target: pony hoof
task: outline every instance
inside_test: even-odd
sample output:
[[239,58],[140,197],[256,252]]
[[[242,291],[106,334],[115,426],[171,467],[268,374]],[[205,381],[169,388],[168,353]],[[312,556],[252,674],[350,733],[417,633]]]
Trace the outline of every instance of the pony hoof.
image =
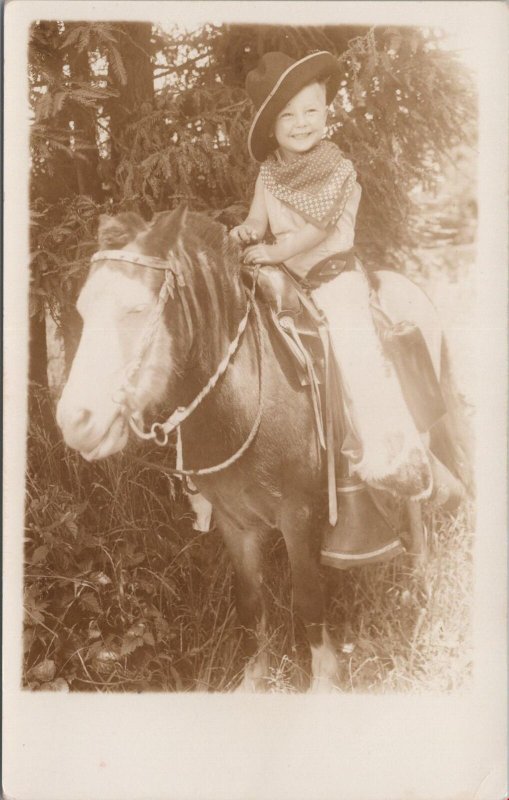
[[249,661],[244,670],[243,677],[239,685],[233,692],[246,693],[266,692],[268,683],[267,678],[267,659],[263,657]]
[[266,682],[262,679],[255,679],[248,677],[249,678],[244,677],[241,682],[233,691],[233,693],[246,694],[250,694],[264,692],[266,691]]
[[323,677],[317,677],[312,679],[312,681],[308,693],[315,694],[328,694],[333,693],[339,691],[338,687],[335,684],[332,679]]
[[434,489],[430,499],[431,504],[437,508],[439,508],[444,512],[453,516],[457,513],[462,503],[465,499],[465,492],[460,489],[456,491],[442,485],[440,485]]

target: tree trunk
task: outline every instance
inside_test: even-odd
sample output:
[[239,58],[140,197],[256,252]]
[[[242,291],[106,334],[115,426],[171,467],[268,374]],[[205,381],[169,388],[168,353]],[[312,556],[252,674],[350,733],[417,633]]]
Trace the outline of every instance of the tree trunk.
[[39,314],[34,314],[30,318],[28,393],[28,405],[29,423],[32,431],[38,428],[43,429],[52,443],[58,441],[59,435],[56,425],[53,405],[49,393],[47,367],[48,359],[45,318]]
[[[113,56],[110,57],[109,76],[113,86],[120,94],[108,104],[110,119],[111,151],[111,173],[114,174],[123,159],[129,159],[130,143],[133,134],[127,127],[143,116],[145,106],[147,114],[152,110],[154,99],[154,78],[152,58],[152,27],[150,23],[123,23],[118,27],[124,34],[118,38],[117,49],[121,59],[120,69],[113,64]],[[122,65],[125,70],[125,77],[121,73]]]
[[[86,108],[75,104],[71,115],[74,126],[74,131],[77,143],[86,143],[87,149],[84,153],[78,151],[74,160],[77,188],[79,194],[92,197],[100,203],[103,198],[103,194],[99,169],[100,162],[98,149],[95,145],[97,136],[97,113],[95,109]],[[72,49],[69,54],[69,67],[72,80],[86,85],[90,83],[91,77],[88,52]]]

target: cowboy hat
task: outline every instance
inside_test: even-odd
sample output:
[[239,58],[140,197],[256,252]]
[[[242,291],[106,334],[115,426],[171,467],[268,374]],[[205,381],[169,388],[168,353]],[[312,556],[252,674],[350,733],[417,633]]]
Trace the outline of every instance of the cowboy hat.
[[256,111],[248,136],[248,148],[251,156],[257,161],[262,162],[276,145],[271,137],[273,125],[278,114],[297,93],[310,83],[326,81],[326,97],[327,105],[331,102],[338,90],[341,78],[341,72],[337,61],[329,51],[311,53],[298,61],[281,52],[269,52],[262,56],[257,67],[249,72],[246,79],[246,90],[255,107]]

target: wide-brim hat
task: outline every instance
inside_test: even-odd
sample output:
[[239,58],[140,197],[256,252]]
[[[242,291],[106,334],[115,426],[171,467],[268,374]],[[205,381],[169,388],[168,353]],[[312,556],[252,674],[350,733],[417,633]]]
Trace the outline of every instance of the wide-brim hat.
[[248,148],[251,155],[256,161],[262,162],[277,145],[271,135],[275,118],[285,106],[301,89],[313,82],[326,82],[326,99],[328,104],[332,101],[338,90],[342,75],[336,58],[329,51],[319,51],[306,56],[300,60],[296,60],[281,52],[269,52],[262,56],[257,67],[249,72],[246,79],[246,90],[256,109],[255,115],[248,136]]

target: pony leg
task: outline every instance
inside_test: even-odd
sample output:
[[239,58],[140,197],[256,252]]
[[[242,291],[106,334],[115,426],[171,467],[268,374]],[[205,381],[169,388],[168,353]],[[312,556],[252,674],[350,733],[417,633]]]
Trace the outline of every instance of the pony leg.
[[242,628],[242,644],[246,662],[242,681],[237,690],[251,692],[264,690],[268,672],[268,660],[266,646],[266,618],[262,571],[262,544],[266,530],[240,530],[221,526],[225,543],[233,563],[237,615]]
[[420,501],[410,500],[406,502],[409,522],[409,550],[414,568],[419,569],[425,565],[427,553],[427,549],[426,532],[422,517],[422,509]]
[[265,617],[263,617],[256,629],[257,650],[247,661],[244,668],[242,680],[235,690],[235,692],[250,693],[265,691],[267,683],[267,678],[269,670],[268,654],[264,642],[266,642],[266,626]]
[[[428,451],[433,480],[433,490],[430,498],[431,502],[454,514],[465,495],[465,491],[461,483],[432,453]],[[420,502],[416,500],[407,500],[407,507],[409,526],[408,544],[414,567],[418,568],[423,566],[426,561],[427,553],[427,540],[426,531],[422,517],[422,507]]]
[[[321,643],[317,645],[310,644],[312,659],[312,681],[309,691],[313,693],[330,692],[334,690],[338,671],[338,660],[327,630],[325,624],[321,625]],[[308,633],[309,638],[309,630],[307,627]]]
[[433,490],[430,499],[431,502],[443,508],[443,510],[450,513],[454,513],[458,508],[465,495],[465,489],[461,483],[451,472],[447,467],[430,452],[429,457],[433,479]]
[[295,609],[304,623],[312,655],[312,675],[310,692],[333,691],[339,666],[336,654],[325,626],[325,615],[319,563],[319,538],[316,534],[316,528],[312,523],[309,506],[297,506],[289,502],[283,516],[284,521],[281,527],[286,545],[292,572],[293,598]]

